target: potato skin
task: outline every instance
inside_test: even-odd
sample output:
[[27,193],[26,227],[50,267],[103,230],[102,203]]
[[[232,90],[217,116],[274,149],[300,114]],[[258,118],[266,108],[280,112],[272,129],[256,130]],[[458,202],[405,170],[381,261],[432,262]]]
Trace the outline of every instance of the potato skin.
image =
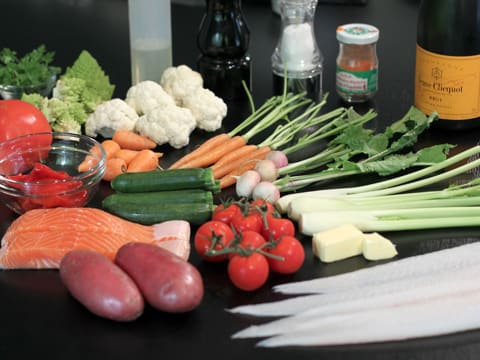
[[143,313],[144,307],[144,300],[138,288],[133,280],[120,268],[111,260],[102,254],[89,250],[72,250],[63,257],[59,267],[60,276],[63,282],[73,297],[77,300],[93,313],[99,316],[113,320],[122,322],[135,320]]
[[190,311],[194,309],[201,303],[204,293],[204,289],[203,280],[199,272],[193,265],[167,250],[152,244],[140,243],[127,243],[120,248],[117,253],[114,261],[118,265],[132,277],[141,291],[147,303],[159,310],[172,313],[180,313]]

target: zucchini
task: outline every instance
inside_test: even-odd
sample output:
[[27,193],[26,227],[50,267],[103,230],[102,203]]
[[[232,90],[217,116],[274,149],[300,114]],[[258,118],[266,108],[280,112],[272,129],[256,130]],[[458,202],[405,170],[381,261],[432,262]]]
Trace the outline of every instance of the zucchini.
[[105,197],[102,202],[102,206],[107,209],[121,207],[127,204],[142,204],[146,205],[165,204],[190,203],[202,203],[213,204],[213,197],[212,192],[199,189],[187,190],[189,191],[181,190],[164,191],[156,192],[134,193],[124,193],[120,192],[111,194]]
[[213,211],[214,205],[206,202],[190,202],[168,203],[146,204],[125,202],[120,205],[113,206],[107,203],[105,205],[105,209],[114,214],[122,218],[138,223],[146,225],[150,225],[170,220],[184,220],[193,225],[200,225],[210,219]]
[[192,168],[190,169],[179,169],[159,170],[143,172],[125,173],[119,175],[112,180],[111,187],[118,192],[133,193],[153,192],[177,190],[201,189],[216,192],[220,192],[220,182],[214,178],[212,169],[208,168]]
[[102,207],[111,213],[128,220],[147,225],[153,224],[169,220],[185,220],[194,225],[199,225],[210,219],[214,208],[213,195],[210,191],[207,191],[198,189],[188,190],[182,190],[138,193],[116,193],[106,196],[102,202]]

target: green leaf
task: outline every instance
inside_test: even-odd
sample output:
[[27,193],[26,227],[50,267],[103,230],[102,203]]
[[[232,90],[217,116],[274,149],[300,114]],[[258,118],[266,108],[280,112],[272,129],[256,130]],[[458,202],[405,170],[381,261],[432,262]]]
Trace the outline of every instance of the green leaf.
[[369,162],[364,163],[360,165],[361,170],[366,173],[376,173],[382,176],[390,175],[409,168],[416,163],[418,159],[418,155],[415,153],[410,153],[408,154],[399,154],[391,155],[381,160]]
[[8,48],[5,48],[0,51],[0,83],[6,85],[26,86],[31,85],[37,85],[43,83],[48,80],[53,73],[57,74],[60,73],[61,68],[50,65],[54,59],[54,52],[48,52],[46,48],[43,44],[20,58],[17,56],[17,52]]
[[417,162],[422,163],[438,163],[444,160],[448,157],[449,151],[450,149],[455,147],[455,145],[447,144],[438,144],[422,149],[417,152],[418,156]]

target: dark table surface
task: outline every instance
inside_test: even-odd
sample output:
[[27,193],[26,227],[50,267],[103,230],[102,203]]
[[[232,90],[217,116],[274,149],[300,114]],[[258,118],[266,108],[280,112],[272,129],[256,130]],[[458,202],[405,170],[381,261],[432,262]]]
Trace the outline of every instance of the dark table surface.
[[[193,252],[191,260],[203,274],[205,285],[205,298],[200,307],[191,313],[180,315],[171,315],[148,309],[138,321],[124,324],[108,321],[91,314],[70,297],[60,280],[57,271],[0,271],[0,359],[46,358],[51,359],[109,359],[113,358],[164,359],[212,358],[245,359],[477,359],[480,354],[480,330],[433,338],[392,343],[324,348],[297,348],[265,349],[255,348],[253,340],[231,340],[230,335],[252,323],[252,319],[227,313],[224,308],[274,299],[270,287],[278,283],[331,275],[373,265],[359,257],[327,265],[313,259],[308,239],[305,243],[307,254],[305,266],[293,276],[272,277],[263,289],[252,293],[241,292],[230,285],[222,268],[204,265]],[[83,48],[94,55],[116,86],[115,96],[123,98],[130,84],[130,71],[127,4],[126,0],[2,0],[0,10],[0,47],[9,47],[23,53],[42,43],[55,52],[58,65],[65,67],[73,62]],[[330,93],[327,109],[341,105],[334,91],[335,59],[338,49],[334,31],[338,25],[350,22],[365,22],[377,26],[381,33],[378,48],[380,67],[379,92],[373,101],[365,106],[375,108],[379,114],[373,125],[380,128],[401,117],[413,103],[413,89],[417,0],[368,0],[367,5],[337,5],[321,1],[317,8],[315,30],[319,46],[325,56],[324,91]],[[272,12],[268,1],[243,1],[244,14],[252,34],[249,52],[253,60],[253,94],[258,105],[272,95],[270,58],[279,34],[280,18]],[[479,228],[430,231],[402,232],[386,234],[396,244],[401,258],[480,239]],[[174,65],[186,64],[194,68],[197,56],[196,35],[203,12],[203,6],[190,6],[174,3],[172,10],[173,54]],[[457,151],[477,142],[477,131],[455,132],[431,129],[420,138],[422,144],[448,142],[458,144]],[[244,116],[245,110],[236,105],[231,107],[223,129],[228,130]],[[16,216],[2,205],[0,209],[0,230],[2,234]],[[165,147],[167,163],[188,149],[176,151]],[[196,131],[192,138],[192,145],[209,135]],[[108,192],[108,187],[103,185],[96,201]]]

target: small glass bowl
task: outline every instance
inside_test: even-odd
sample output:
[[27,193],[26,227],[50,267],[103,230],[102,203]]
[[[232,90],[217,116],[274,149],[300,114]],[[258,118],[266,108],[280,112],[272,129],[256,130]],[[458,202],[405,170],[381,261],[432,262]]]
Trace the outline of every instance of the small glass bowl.
[[[63,207],[78,207],[85,206],[93,197],[104,174],[106,165],[106,154],[102,145],[94,139],[84,135],[56,132],[36,133],[17,137],[0,143],[0,197],[4,204],[16,213],[21,214],[29,210],[40,208]],[[65,179],[58,180],[53,179],[34,181],[19,179],[19,175],[29,174],[35,165],[40,163],[57,172],[66,172],[69,176]],[[80,164],[84,164],[86,159],[90,160],[90,164],[85,171],[79,171]]]
[[57,78],[57,73],[52,72],[51,76],[44,83],[23,86],[0,84],[0,95],[4,100],[13,99],[20,99],[23,93],[29,94],[32,93],[38,93],[44,97],[49,97],[52,91],[56,84]]

